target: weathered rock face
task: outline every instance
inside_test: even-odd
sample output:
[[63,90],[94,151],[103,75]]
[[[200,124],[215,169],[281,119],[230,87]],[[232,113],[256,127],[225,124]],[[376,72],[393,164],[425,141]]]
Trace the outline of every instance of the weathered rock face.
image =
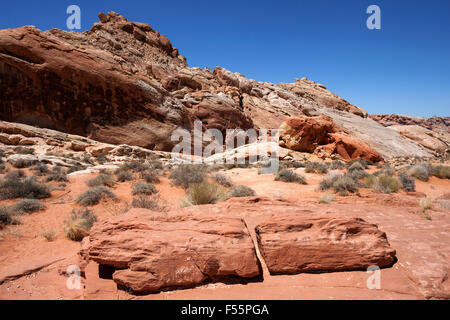
[[374,150],[365,143],[355,138],[350,136],[334,123],[330,117],[324,116],[312,117],[300,116],[286,119],[280,127],[280,145],[296,151],[313,152],[323,157],[329,157],[334,154],[339,156],[345,160],[358,159],[366,159],[375,162],[382,160],[382,157]]
[[234,218],[217,219],[211,216],[203,216],[175,215],[167,216],[142,209],[134,209],[125,214],[95,225],[91,231],[89,237],[84,240],[83,256],[102,265],[111,267],[115,270],[111,277],[116,283],[139,293],[155,292],[168,287],[184,288],[216,280],[233,280],[238,279],[245,281],[261,276],[261,270],[252,241],[245,224],[242,219]]
[[147,24],[131,22],[114,12],[99,15],[100,22],[93,25],[91,30],[81,33],[63,31],[55,29],[44,32],[30,26],[0,31],[0,119],[12,122],[19,122],[85,136],[105,143],[134,145],[155,150],[171,151],[175,143],[170,138],[173,131],[179,128],[192,130],[194,120],[203,121],[203,130],[214,128],[220,129],[278,128],[287,117],[327,115],[351,136],[362,141],[384,157],[399,156],[431,156],[427,149],[367,118],[367,112],[327,90],[325,86],[303,78],[292,83],[273,84],[248,79],[242,75],[218,67],[213,70],[188,67],[185,59],[166,37]]
[[429,130],[445,132],[450,134],[450,117],[432,117],[428,118],[407,116],[406,115],[390,114],[392,115],[384,114],[378,115],[370,115],[369,117],[374,120],[387,127],[395,125],[415,125],[420,126]]
[[444,155],[450,152],[450,133],[442,131],[435,131],[429,130],[421,126],[417,125],[395,125],[387,127],[397,132],[403,136],[416,142],[423,146],[432,152],[437,155]]
[[280,127],[280,138],[283,143],[282,144],[288,148],[297,151],[313,153],[319,145],[325,145],[331,143],[330,133],[335,133],[338,129],[333,122],[331,118],[322,116],[316,117],[309,117],[301,116],[303,117],[298,117],[286,119]]
[[271,274],[291,274],[303,272],[330,271],[337,271],[361,269],[374,265],[380,267],[386,267],[393,264],[395,257],[395,251],[389,245],[385,233],[379,230],[376,225],[370,224],[361,219],[356,218],[352,219],[325,217],[291,217],[285,218],[281,217],[263,222],[256,227],[259,246],[267,266]]

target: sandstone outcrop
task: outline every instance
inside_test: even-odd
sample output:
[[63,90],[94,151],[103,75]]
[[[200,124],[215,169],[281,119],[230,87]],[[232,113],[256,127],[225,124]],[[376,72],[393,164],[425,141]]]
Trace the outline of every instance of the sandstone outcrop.
[[280,145],[287,148],[297,151],[315,153],[325,158],[335,155],[339,155],[343,160],[364,159],[376,162],[381,161],[382,157],[374,150],[365,143],[349,135],[336,125],[330,117],[324,116],[312,117],[300,116],[286,119],[280,127]]
[[374,120],[387,127],[395,125],[415,125],[420,126],[429,130],[439,132],[437,131],[445,132],[450,134],[450,117],[432,117],[428,118],[420,117],[414,117],[405,115],[393,114],[381,114],[377,115],[369,115],[370,118]]
[[436,155],[440,156],[445,155],[450,152],[450,133],[443,131],[434,131],[430,130],[418,125],[393,125],[388,127],[388,128],[397,132],[403,136],[414,141],[428,149]]
[[261,276],[261,270],[252,241],[245,224],[241,218],[226,218],[218,219],[211,216],[165,215],[142,209],[134,209],[127,213],[95,225],[90,233],[89,238],[85,238],[82,255],[87,259],[112,269],[112,279],[119,285],[130,289],[138,293],[155,292],[165,288],[183,288],[195,286],[207,282],[219,280],[225,281],[232,280],[248,281]]
[[256,227],[259,245],[266,264],[271,274],[291,274],[303,272],[322,272],[364,269],[373,265],[384,267],[390,266],[394,263],[395,253],[387,241],[386,234],[378,229],[376,225],[370,224],[359,218],[347,219],[328,217],[291,217],[279,217],[263,222]]
[[24,123],[88,137],[103,142],[116,145],[125,144],[138,146],[154,150],[171,151],[174,145],[170,138],[173,131],[181,127],[192,132],[194,120],[203,121],[203,130],[214,128],[219,129],[278,128],[287,117],[326,115],[330,117],[352,137],[362,141],[384,157],[403,156],[431,156],[429,150],[367,118],[367,112],[327,90],[325,86],[305,78],[296,79],[294,83],[273,84],[253,80],[219,67],[214,70],[188,67],[186,60],[167,38],[147,24],[131,22],[113,11],[107,14],[99,14],[100,22],[94,24],[90,30],[82,33],[61,31],[56,29],[43,32],[32,26],[0,31],[0,118],[7,121]]

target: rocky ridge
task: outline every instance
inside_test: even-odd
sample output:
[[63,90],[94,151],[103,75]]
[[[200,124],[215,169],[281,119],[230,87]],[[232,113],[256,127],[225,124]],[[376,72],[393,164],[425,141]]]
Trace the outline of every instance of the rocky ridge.
[[420,144],[388,129],[367,117],[367,112],[326,89],[324,85],[303,78],[291,83],[274,84],[252,80],[217,66],[214,70],[189,67],[186,60],[167,38],[147,24],[131,22],[117,13],[111,12],[107,14],[99,14],[100,22],[94,24],[90,30],[82,33],[55,30],[43,31],[31,26],[0,31],[0,115],[1,119],[12,122],[19,122],[85,136],[105,143],[134,145],[153,150],[170,151],[175,144],[170,138],[172,131],[182,128],[192,132],[194,120],[202,120],[203,130],[215,128],[223,132],[227,129],[278,128],[287,117],[327,115],[349,135],[365,143],[383,157],[404,156],[432,156],[429,150]]

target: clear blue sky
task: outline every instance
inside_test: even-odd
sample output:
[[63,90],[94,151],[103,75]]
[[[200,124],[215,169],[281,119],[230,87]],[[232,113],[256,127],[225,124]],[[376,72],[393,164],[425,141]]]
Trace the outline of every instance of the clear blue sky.
[[[66,29],[66,7],[71,4],[80,5],[82,12],[82,30],[88,29],[96,21],[98,12],[117,11],[132,21],[144,22],[166,35],[187,59],[190,66],[209,67],[221,66],[256,80],[275,82],[293,82],[295,77],[304,77],[325,84],[330,90],[372,113],[400,113],[421,116],[450,116],[450,0],[415,1],[411,0],[319,0],[235,1],[193,0],[189,1],[77,0],[23,1],[3,1],[0,10],[0,28],[11,28],[26,25],[35,25],[44,31],[53,27]],[[381,7],[381,30],[367,30],[366,25],[366,9],[371,3]]]

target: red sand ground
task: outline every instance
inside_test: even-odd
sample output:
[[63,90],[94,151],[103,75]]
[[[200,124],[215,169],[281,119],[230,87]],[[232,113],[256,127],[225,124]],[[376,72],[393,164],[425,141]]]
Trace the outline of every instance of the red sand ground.
[[[358,196],[338,197],[331,204],[318,204],[317,200],[323,192],[317,191],[318,183],[323,179],[323,175],[305,174],[309,185],[302,185],[273,181],[273,175],[258,175],[257,169],[235,169],[223,172],[236,184],[243,184],[252,187],[258,195],[284,199],[314,212],[332,212],[337,215],[359,217],[376,224],[387,233],[391,246],[397,250],[398,262],[392,267],[381,271],[381,290],[368,290],[366,282],[370,274],[362,271],[280,276],[270,276],[264,265],[264,282],[258,283],[228,285],[217,283],[186,290],[167,291],[151,295],[135,297],[117,289],[111,280],[102,280],[96,277],[97,271],[91,266],[86,269],[87,281],[83,281],[84,289],[70,291],[66,286],[67,276],[65,272],[67,266],[78,263],[77,254],[81,244],[66,239],[62,224],[76,206],[75,199],[88,188],[84,182],[95,175],[77,175],[72,177],[64,190],[53,191],[51,198],[44,201],[48,209],[22,218],[22,224],[18,226],[9,226],[0,231],[3,235],[0,241],[0,281],[5,280],[0,286],[0,299],[217,299],[422,299],[427,297],[450,298],[450,286],[448,278],[450,231],[450,212],[436,207],[429,211],[432,221],[425,219],[418,201],[425,195],[434,199],[450,191],[450,180],[431,178],[427,184],[416,180],[417,192],[412,194],[402,192],[392,195],[377,194],[363,188]],[[132,182],[119,183],[112,189],[121,202],[105,202],[93,207],[99,220],[121,213],[132,200],[131,191]],[[169,209],[178,208],[185,191],[181,188],[171,186],[166,176],[156,185],[160,195]],[[254,238],[253,228],[263,217],[256,212],[243,215]],[[57,238],[52,243],[45,240],[41,233],[54,228]],[[11,204],[11,201],[1,201],[0,205]],[[304,174],[303,169],[295,170]]]

